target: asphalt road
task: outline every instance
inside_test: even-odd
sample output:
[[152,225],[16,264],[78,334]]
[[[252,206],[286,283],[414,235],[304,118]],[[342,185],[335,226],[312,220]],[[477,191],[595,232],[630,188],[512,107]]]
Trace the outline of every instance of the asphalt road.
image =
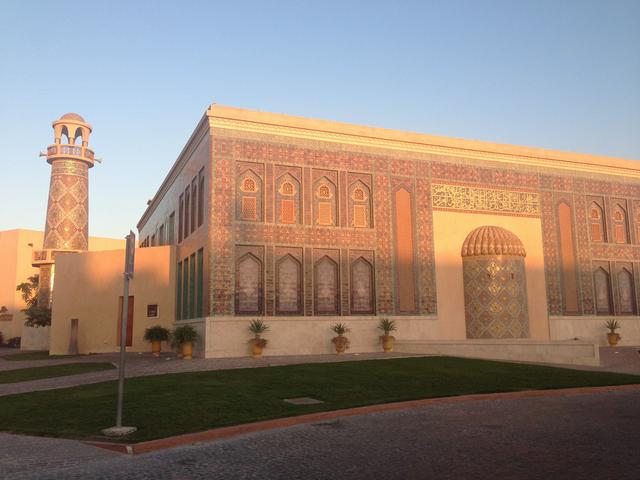
[[388,479],[640,479],[640,390],[564,397],[529,398],[434,405],[409,410],[366,415],[251,434],[231,439],[132,456],[103,451],[70,441],[3,435],[0,439],[0,474],[13,479],[267,479]]

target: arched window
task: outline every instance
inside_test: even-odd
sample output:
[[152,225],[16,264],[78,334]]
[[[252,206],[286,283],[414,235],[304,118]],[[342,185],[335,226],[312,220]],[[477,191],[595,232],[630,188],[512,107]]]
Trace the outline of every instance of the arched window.
[[627,217],[626,210],[619,204],[615,204],[613,211],[613,233],[615,243],[628,243],[627,224]]
[[263,285],[262,263],[257,257],[249,252],[238,259],[236,270],[236,313],[245,314],[262,314]]
[[336,187],[328,178],[324,177],[315,182],[314,191],[314,222],[316,225],[327,226],[333,226],[337,225],[337,214],[336,191]]
[[371,225],[371,202],[369,188],[362,182],[358,181],[350,186],[349,205],[349,225],[358,228],[369,228]]
[[325,199],[330,198],[330,188],[325,184],[324,184],[319,187],[318,192],[318,197],[321,198]]
[[606,241],[605,237],[604,222],[604,218],[603,211],[602,207],[595,202],[591,202],[590,211],[589,217],[591,226],[591,240],[594,242],[602,242]]
[[300,262],[289,254],[279,260],[276,265],[276,314],[302,314],[302,268]]
[[635,287],[634,282],[633,275],[629,269],[623,266],[618,273],[618,294],[620,315],[636,315]]
[[69,144],[70,142],[69,133],[66,125],[62,127],[61,134],[61,143],[64,144]]
[[374,301],[373,266],[364,257],[360,257],[351,264],[351,314],[370,314],[374,313]]
[[315,263],[314,272],[314,295],[315,311],[316,315],[339,315],[340,296],[339,293],[339,271],[337,262],[325,255]]
[[245,178],[243,181],[242,186],[242,190],[245,192],[256,192],[257,190],[255,181],[251,178]]
[[237,219],[245,221],[262,221],[262,181],[260,177],[251,170],[247,170],[240,175],[237,186]]
[[611,314],[612,310],[610,276],[608,272],[602,267],[598,267],[594,272],[594,279],[596,307],[596,313],[606,315]]
[[300,223],[300,190],[298,180],[291,175],[285,174],[276,181],[276,200],[277,222],[285,224],[295,224]]

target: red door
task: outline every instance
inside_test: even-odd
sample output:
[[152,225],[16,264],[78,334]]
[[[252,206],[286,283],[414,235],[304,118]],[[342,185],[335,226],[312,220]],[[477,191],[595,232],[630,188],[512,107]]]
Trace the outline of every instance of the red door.
[[[127,325],[126,346],[132,346],[133,319],[134,303],[134,297],[129,295],[128,302],[128,312]],[[118,311],[117,326],[117,345],[120,346],[121,344],[121,322],[123,311],[123,296],[120,296],[119,299]]]

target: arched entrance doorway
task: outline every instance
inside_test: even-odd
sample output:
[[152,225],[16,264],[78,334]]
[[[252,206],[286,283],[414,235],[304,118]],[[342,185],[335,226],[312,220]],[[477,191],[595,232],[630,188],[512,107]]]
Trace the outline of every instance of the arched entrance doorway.
[[462,248],[466,330],[467,338],[476,339],[529,338],[529,328],[525,268],[525,258],[526,254],[523,244],[515,234],[501,227],[493,226],[482,226],[472,231],[464,241]]

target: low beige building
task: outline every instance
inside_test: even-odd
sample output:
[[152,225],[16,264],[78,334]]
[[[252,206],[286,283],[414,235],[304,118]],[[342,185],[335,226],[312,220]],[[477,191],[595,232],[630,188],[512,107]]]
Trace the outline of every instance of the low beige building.
[[[119,320],[122,312],[123,294],[124,249],[108,251],[60,254],[56,259],[56,281],[52,315],[50,355],[65,354],[71,351],[72,331],[77,340],[77,350],[82,353],[113,352],[119,350]],[[151,347],[143,339],[145,329],[158,324],[171,329],[175,318],[175,279],[170,267],[174,264],[175,248],[170,246],[137,249],[135,256],[135,273],[130,283],[127,351],[147,351]],[[75,322],[78,327],[72,327]]]
[[[30,350],[37,349],[46,349],[48,345],[49,328],[44,327],[36,328],[29,328],[24,326],[25,316],[22,311],[26,306],[21,294],[15,290],[19,283],[27,282],[29,277],[39,273],[39,268],[32,266],[33,252],[41,247],[43,242],[44,232],[26,229],[0,230],[0,308],[4,307],[6,311],[0,315],[0,330],[5,342],[12,337],[22,337],[22,343],[21,348]],[[89,237],[89,250],[96,251],[123,248],[125,240],[100,237]]]

